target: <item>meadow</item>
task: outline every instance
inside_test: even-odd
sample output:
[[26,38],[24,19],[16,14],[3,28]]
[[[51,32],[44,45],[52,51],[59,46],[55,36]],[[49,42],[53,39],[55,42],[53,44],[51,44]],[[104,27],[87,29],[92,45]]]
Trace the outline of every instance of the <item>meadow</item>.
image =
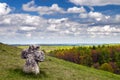
[[[40,46],[40,49],[43,50],[48,53],[49,52],[54,50],[63,49],[69,49],[74,47],[78,47],[76,46],[53,46],[47,45],[49,46],[45,45]],[[22,49],[26,49],[30,46],[17,46],[17,47]]]
[[[95,68],[91,68],[84,66],[80,65],[59,59],[49,56],[46,55],[46,57],[45,61],[40,63],[39,65],[40,69],[40,74],[36,75],[32,74],[27,74],[22,71],[22,68],[25,62],[25,60],[23,59],[21,59],[20,55],[22,50],[21,48],[10,46],[2,44],[0,44],[0,80],[120,80],[120,75],[117,75],[109,72],[93,69]],[[56,47],[55,48],[56,50]]]

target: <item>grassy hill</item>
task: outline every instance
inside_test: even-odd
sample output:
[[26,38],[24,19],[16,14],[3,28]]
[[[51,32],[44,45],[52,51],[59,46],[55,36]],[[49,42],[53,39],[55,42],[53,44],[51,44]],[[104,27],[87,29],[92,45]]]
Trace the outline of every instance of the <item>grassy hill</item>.
[[40,63],[39,65],[40,69],[40,73],[41,72],[39,75],[29,74],[25,74],[22,70],[22,66],[23,66],[25,62],[26,61],[20,58],[20,51],[22,50],[16,47],[12,47],[7,45],[1,44],[0,45],[0,80],[120,80],[120,75],[118,75],[111,73],[99,70],[98,70],[91,68],[90,68],[76,64],[62,60],[47,56],[46,57],[45,61]]

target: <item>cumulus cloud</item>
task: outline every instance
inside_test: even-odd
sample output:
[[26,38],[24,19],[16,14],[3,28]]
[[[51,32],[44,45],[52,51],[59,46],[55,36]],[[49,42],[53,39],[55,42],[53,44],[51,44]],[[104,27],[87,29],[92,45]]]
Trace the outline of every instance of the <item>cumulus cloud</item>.
[[119,27],[115,27],[108,25],[104,25],[106,26],[93,26],[91,29],[90,26],[87,30],[88,34],[92,35],[91,36],[91,37],[95,37],[100,36],[98,37],[109,36],[116,36],[119,32],[120,34],[120,28]]
[[22,8],[24,9],[22,10],[29,11],[36,11],[35,7],[36,9],[35,5],[34,0],[31,0],[33,1],[26,3],[28,4],[23,4]]
[[9,6],[7,5],[9,4],[4,3],[0,3],[0,15],[5,15],[9,13],[10,13],[11,10]]
[[41,15],[49,14],[47,15],[58,13],[66,14],[69,13],[82,13],[86,12],[86,10],[83,6],[81,7],[76,7],[76,6],[69,8],[66,10],[65,10],[62,8],[57,5],[59,4],[52,4],[50,7],[46,6],[39,6],[35,5],[35,4],[34,0],[33,1],[26,3],[28,4],[23,4],[22,8],[23,8],[24,11],[37,12]]
[[[39,35],[40,36],[48,38],[48,36],[51,37],[53,37],[53,35],[56,36],[56,37],[61,35],[61,32],[64,32],[64,36],[66,36],[67,33],[68,35],[70,31],[68,30],[71,30],[71,28],[70,26],[74,26],[72,27],[79,25],[78,23],[69,21],[68,18],[52,19],[45,19],[39,16],[34,16],[26,14],[8,14],[10,15],[2,16],[1,15],[0,22],[0,34],[1,32],[0,36],[2,37],[6,37],[8,38],[12,37],[21,38],[19,37],[24,38],[33,38],[37,39],[35,38],[39,39]],[[75,30],[76,29],[72,29],[74,32]],[[9,34],[10,33],[12,34]]]
[[120,4],[120,0],[69,0],[70,2],[75,4],[78,5],[82,5],[95,6],[100,6],[107,5],[111,4],[118,5]]
[[[78,32],[80,32],[81,29],[80,28],[81,26],[84,26],[82,24],[79,24],[78,22],[74,22],[69,20],[68,18],[60,18],[60,19],[50,19],[48,20],[49,26],[47,28],[48,31],[57,32],[55,34],[59,36],[66,36],[66,37],[73,36],[77,35],[78,36],[79,35]],[[77,34],[76,34],[77,33]]]
[[[39,36],[40,35],[45,34],[41,32],[44,32],[47,22],[48,21],[38,16],[33,16],[26,14],[8,14],[10,15],[2,16],[1,15],[0,22],[0,31],[1,29],[0,34],[0,36],[4,38],[8,38],[13,39],[11,38],[16,38],[20,40],[20,39],[24,39],[26,36],[26,39],[31,37],[31,38],[35,38]],[[34,34],[34,37],[33,36]]]
[[102,19],[103,15],[102,13],[96,12],[89,12],[88,16],[91,18],[93,18],[97,20],[98,21],[100,21]]
[[120,22],[120,15],[116,15],[115,18],[116,22]]
[[71,7],[73,8],[68,8],[67,11],[69,13],[82,13],[86,12],[85,8],[83,7],[77,8],[79,7]]
[[[44,36],[51,35],[51,34],[55,36],[84,36],[88,35],[92,33],[94,33],[94,34],[98,32],[102,34],[103,33],[108,32],[105,34],[109,33],[109,34],[113,33],[117,33],[118,34],[120,29],[119,28],[119,19],[120,15],[117,15],[112,17],[106,16],[100,13],[96,12],[91,12],[87,14],[86,14],[88,19],[84,19],[87,21],[83,23],[81,22],[77,22],[73,21],[68,18],[51,19],[45,19],[39,16],[34,16],[26,14],[10,14],[5,16],[1,16],[0,21],[0,27],[1,33],[0,35],[6,35],[7,32],[12,32],[15,36],[16,34],[23,35],[27,35],[28,37],[28,34],[32,36],[33,35],[40,36]],[[98,22],[97,18],[101,18],[100,22],[99,20]],[[91,22],[87,23],[89,22],[86,20],[91,20]],[[95,25],[90,25],[93,24]]]
[[37,16],[33,16],[26,14],[8,14],[10,15],[2,16],[1,15],[0,21],[0,25],[3,26],[15,26],[13,25],[18,26],[30,26],[31,27],[36,26],[43,27],[43,25],[41,24],[40,26],[40,23],[44,23],[48,22],[46,20],[41,17]]
[[[86,19],[86,22],[88,20],[92,22],[93,23],[97,23],[95,22],[99,23],[97,22],[101,23],[105,23],[103,24],[107,23],[111,23],[108,21],[111,21],[112,18],[108,15],[105,15],[99,12],[95,12],[91,11],[88,13],[80,13],[79,17],[82,19]],[[114,20],[116,19],[114,18],[113,18]]]
[[88,14],[86,13],[82,13],[78,16],[81,18],[87,18],[88,16]]
[[111,25],[106,25],[103,27],[99,26],[101,27],[97,26],[90,28],[89,27],[87,31],[94,32],[120,32],[120,29],[119,28],[111,27],[109,26]]
[[31,37],[32,36],[31,33],[27,33],[26,36],[27,37]]
[[49,19],[48,22],[51,23],[55,23],[55,24],[64,22],[68,20],[68,18],[62,18],[60,19]]
[[20,27],[20,30],[28,31],[35,30],[37,28],[35,27],[30,27],[24,26],[26,27]]
[[52,24],[48,27],[47,26],[47,30],[50,31],[59,31],[59,29],[56,29],[56,25]]
[[[83,41],[86,39],[92,38],[96,38],[97,39],[99,37],[105,38],[111,37],[113,37],[109,39],[120,37],[120,15],[106,15],[100,12],[95,12],[93,7],[90,7],[91,6],[99,5],[99,6],[103,5],[112,4],[110,3],[116,4],[117,0],[115,0],[112,2],[108,2],[108,0],[104,1],[96,0],[87,1],[89,0],[70,0],[71,2],[76,4],[77,5],[88,5],[90,9],[92,11],[88,12],[85,8],[87,7],[75,7],[77,6],[71,7],[65,10],[56,4],[52,4],[51,6],[38,6],[34,4],[36,3],[32,0],[32,1],[27,3],[22,6],[24,11],[37,12],[41,15],[43,15],[47,14],[47,16],[51,16],[51,14],[60,13],[61,17],[56,16],[53,18],[50,17],[46,19],[44,16],[24,14],[19,14],[15,13],[9,14],[11,10],[9,6],[5,3],[0,3],[0,37],[2,37],[0,40],[4,41],[6,38],[6,40],[9,39],[13,40],[14,37],[16,41],[17,41],[21,39],[29,41],[30,40],[38,41],[39,42],[40,40],[44,42],[46,40],[50,41],[52,38],[53,42],[55,39],[57,43],[59,39],[60,40],[65,40],[66,38],[66,41],[71,39],[73,42],[73,38],[77,40],[79,40],[83,39]],[[65,16],[69,14],[73,16]],[[118,3],[119,5],[119,0]],[[113,0],[109,0],[111,1]],[[74,17],[75,15],[75,19]]]
[[[104,15],[102,13],[98,12],[92,12],[92,11],[88,13],[82,13],[79,15],[81,19],[82,18],[87,18],[87,17],[95,19],[99,21],[100,19],[101,21],[101,19]],[[106,16],[106,18],[110,18],[108,17]]]
[[85,25],[86,23],[87,29],[86,27],[87,35],[86,36],[93,38],[97,38],[98,36],[102,38],[105,38],[109,36],[110,37],[119,36],[120,34],[120,25],[119,27],[120,23],[120,15],[116,15],[108,16],[110,15],[105,15],[99,12],[95,12],[91,11],[88,13],[83,13],[85,14],[82,13],[78,16],[80,16],[80,19],[85,20],[84,23]]
[[64,13],[64,10],[57,5],[59,4],[51,4],[53,5],[49,7],[45,6],[36,6],[34,1],[30,1],[32,2],[28,2],[27,4],[23,4],[23,10],[28,11],[38,12],[40,15],[48,14],[59,13]]
[[116,36],[120,36],[120,27],[119,29],[120,21],[120,15],[111,16],[107,15],[105,15],[99,12],[95,12],[91,11],[92,12],[86,13],[88,12],[80,13],[80,19],[78,16],[78,20],[80,21],[75,21],[67,17],[59,18],[54,18],[46,19],[41,16],[38,16],[26,14],[8,14],[4,16],[1,16],[0,21],[0,37],[4,37],[1,39],[6,39],[15,37],[18,40],[22,39],[27,40],[31,39],[36,41],[36,40],[40,41],[41,40],[52,39],[56,39],[56,41],[58,41],[57,39],[62,39],[63,41],[63,38],[68,39],[74,39],[72,38],[80,39],[84,39],[88,37],[92,38],[102,37],[110,36],[114,37]]

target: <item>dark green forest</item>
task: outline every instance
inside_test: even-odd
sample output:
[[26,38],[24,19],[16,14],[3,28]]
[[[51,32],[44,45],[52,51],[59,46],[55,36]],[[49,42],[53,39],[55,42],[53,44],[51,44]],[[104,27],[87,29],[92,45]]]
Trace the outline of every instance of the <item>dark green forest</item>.
[[91,67],[98,69],[104,70],[107,71],[118,74],[120,74],[120,45],[116,45],[118,44],[114,45],[105,45],[89,46],[84,46],[74,47],[70,49],[60,49],[49,52],[50,54],[48,55],[55,57],[66,60],[72,62],[83,65]]

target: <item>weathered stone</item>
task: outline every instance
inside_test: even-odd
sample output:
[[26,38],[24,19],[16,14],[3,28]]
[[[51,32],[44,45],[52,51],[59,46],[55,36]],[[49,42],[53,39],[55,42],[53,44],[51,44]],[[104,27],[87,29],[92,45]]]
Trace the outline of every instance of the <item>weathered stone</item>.
[[26,62],[23,68],[23,71],[27,73],[33,73],[38,74],[39,73],[39,69],[38,62],[40,62],[44,61],[45,57],[45,56],[43,51],[39,51],[39,46],[37,46],[31,45],[33,46],[29,46],[29,48],[25,50],[22,51],[21,56],[22,59],[26,59]]

